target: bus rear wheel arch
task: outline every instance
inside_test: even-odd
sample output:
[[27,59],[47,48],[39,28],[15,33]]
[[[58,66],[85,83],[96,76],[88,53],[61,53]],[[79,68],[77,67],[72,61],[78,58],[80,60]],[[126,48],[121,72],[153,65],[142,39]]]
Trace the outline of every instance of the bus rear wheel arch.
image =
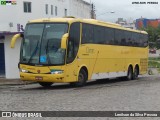
[[78,87],[83,87],[86,83],[86,82],[88,79],[88,71],[86,67],[82,67],[79,72],[78,77],[78,81],[76,82],[70,83],[71,86]]

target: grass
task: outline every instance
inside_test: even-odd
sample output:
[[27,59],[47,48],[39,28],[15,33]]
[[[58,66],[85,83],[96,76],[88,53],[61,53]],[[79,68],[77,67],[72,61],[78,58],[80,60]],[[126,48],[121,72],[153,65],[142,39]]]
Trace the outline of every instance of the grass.
[[160,57],[156,57],[158,58],[149,58],[150,61],[160,61]]
[[149,61],[149,67],[152,68],[159,68],[160,70],[160,63],[156,61]]
[[[149,64],[148,62],[149,68],[157,68],[157,70],[160,74],[160,57],[156,57],[158,58],[149,58]],[[151,75],[152,73],[153,75],[152,71],[149,71]]]

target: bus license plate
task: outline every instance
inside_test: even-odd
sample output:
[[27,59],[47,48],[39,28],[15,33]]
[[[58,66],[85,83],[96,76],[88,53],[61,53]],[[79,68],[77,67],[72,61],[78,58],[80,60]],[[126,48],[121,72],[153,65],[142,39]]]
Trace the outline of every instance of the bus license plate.
[[43,77],[36,76],[35,79],[38,80],[43,80]]

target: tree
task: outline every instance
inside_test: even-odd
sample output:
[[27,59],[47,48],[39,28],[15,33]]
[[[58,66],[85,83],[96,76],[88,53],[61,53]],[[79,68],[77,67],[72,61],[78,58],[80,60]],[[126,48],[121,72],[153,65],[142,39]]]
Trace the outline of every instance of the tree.
[[156,28],[154,28],[150,26],[146,27],[148,28],[144,28],[140,29],[143,30],[147,32],[148,34],[149,39],[149,43],[155,43],[154,45],[152,44],[153,46],[151,47],[155,47],[159,49],[160,49],[160,26]]

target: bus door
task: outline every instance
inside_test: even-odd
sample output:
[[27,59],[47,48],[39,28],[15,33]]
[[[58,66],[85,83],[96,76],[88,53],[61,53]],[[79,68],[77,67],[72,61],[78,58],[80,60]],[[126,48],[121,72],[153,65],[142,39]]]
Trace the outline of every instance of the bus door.
[[80,23],[78,22],[74,23],[73,22],[70,28],[68,43],[67,52],[66,67],[66,83],[67,81],[70,82],[75,82],[77,78],[78,63],[77,56],[78,51],[79,47],[80,39]]

